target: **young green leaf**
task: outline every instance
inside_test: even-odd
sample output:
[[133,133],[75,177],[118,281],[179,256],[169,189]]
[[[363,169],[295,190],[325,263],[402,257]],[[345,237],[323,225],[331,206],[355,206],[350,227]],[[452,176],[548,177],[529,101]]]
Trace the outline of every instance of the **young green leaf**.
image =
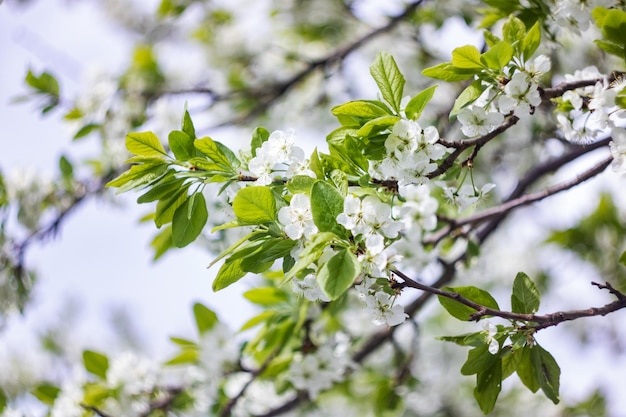
[[176,178],[174,175],[174,171],[170,171],[156,182],[152,184],[149,190],[145,193],[138,197],[137,202],[141,204],[155,201],[166,198],[173,194],[181,188],[185,182],[185,178]]
[[205,198],[201,192],[197,192],[190,197],[180,206],[174,212],[172,223],[172,241],[175,246],[179,248],[185,247],[192,242],[198,237],[205,225],[208,219],[208,213]]
[[189,113],[186,109],[183,116],[182,127],[182,131],[188,135],[192,140],[196,140],[196,135],[194,126],[191,118]]
[[432,67],[427,68],[422,71],[422,74],[428,77],[438,79],[449,82],[456,82],[466,80],[472,78],[477,71],[474,69],[469,70],[456,67],[449,62],[445,62]]
[[354,254],[347,249],[343,249],[338,252],[326,263],[320,269],[317,276],[317,280],[324,293],[332,300],[339,298],[344,292],[353,285],[354,281],[361,272],[361,265]]
[[514,48],[509,43],[505,41],[501,41],[488,50],[488,51],[481,55],[480,59],[483,64],[489,68],[496,71],[500,71],[509,63],[513,56],[514,52]]
[[165,198],[158,201],[156,208],[154,221],[158,229],[163,225],[171,222],[177,209],[188,199],[187,192],[190,184],[184,184],[184,185]]
[[175,158],[181,161],[187,161],[195,156],[196,152],[193,144],[194,140],[187,134],[181,131],[171,131],[168,136],[168,143],[170,148],[174,154]]
[[225,288],[243,278],[247,273],[247,272],[242,269],[241,266],[242,259],[238,259],[231,261],[227,260],[222,266],[218,272],[217,276],[213,282],[212,287],[213,291],[218,291]]
[[479,50],[475,46],[471,45],[466,45],[461,47],[455,48],[452,52],[452,64],[454,67],[469,70],[480,70],[484,68],[484,66],[481,61],[481,55]]
[[499,360],[499,357],[490,353],[487,346],[484,342],[483,344],[470,350],[469,350],[467,359],[460,371],[462,375],[469,375],[478,374],[490,368],[495,362]]
[[527,61],[533,55],[539,46],[541,42],[541,32],[540,23],[537,21],[528,31],[523,41],[523,51],[524,57]]
[[251,186],[239,190],[234,198],[232,207],[236,217],[241,224],[258,225],[270,222],[277,220],[277,210],[275,197],[270,188],[262,186]]
[[474,102],[483,92],[483,88],[482,84],[480,80],[476,80],[466,87],[456,99],[452,110],[450,114],[450,118],[455,117],[464,107],[470,103]]
[[370,69],[371,74],[378,86],[383,98],[392,108],[398,115],[400,112],[400,103],[402,98],[405,80],[392,56],[386,53],[379,53],[376,58]]
[[[469,300],[482,306],[495,309],[499,309],[498,305],[495,299],[486,291],[473,286],[466,286],[462,287],[445,287],[443,290],[456,293]],[[470,316],[476,312],[476,310],[457,301],[443,296],[438,296],[440,304],[454,317],[460,320],[466,321],[470,320]]]
[[[54,385],[47,383],[43,383],[36,386],[32,393],[37,399],[48,406],[52,406],[61,391],[61,389]],[[2,405],[0,400],[0,414],[2,411]],[[0,395],[1,397],[1,390]]]
[[540,294],[534,282],[523,272],[519,272],[514,281],[511,299],[512,311],[516,313],[529,314],[533,314],[537,312],[540,304]]
[[401,119],[397,116],[383,116],[378,118],[370,120],[366,123],[357,131],[356,135],[362,137],[368,136],[379,133],[384,130],[391,127]]
[[182,350],[176,355],[172,358],[165,362],[165,365],[169,365],[169,366],[173,365],[192,364],[198,361],[200,354],[199,349],[194,349],[188,348]]
[[405,109],[405,113],[407,117],[412,120],[418,120],[429,101],[431,100],[438,85],[434,85],[422,91],[412,98],[407,105]]
[[314,223],[321,232],[332,232],[342,236],[345,232],[345,228],[337,223],[336,217],[343,212],[344,206],[344,200],[340,192],[333,186],[323,181],[318,181],[313,186],[311,190],[311,211]]
[[218,317],[212,310],[200,303],[195,303],[193,306],[193,312],[199,334],[202,335],[207,332],[211,330],[218,322]]
[[263,306],[270,306],[274,305],[279,304],[288,300],[288,297],[286,293],[280,289],[273,287],[262,287],[258,288],[254,288],[245,292],[243,296],[251,302]]
[[516,50],[521,51],[522,44],[526,35],[526,28],[523,22],[518,18],[512,15],[505,23],[502,28],[504,40],[510,44],[514,46]]
[[251,152],[253,157],[257,156],[256,155],[256,150],[261,147],[263,143],[269,139],[270,133],[268,130],[262,127],[257,127],[253,132],[252,136],[251,145]]
[[223,169],[227,171],[233,171],[234,169],[230,159],[224,152],[217,142],[212,139],[208,137],[204,137],[195,141],[194,140],[194,145],[197,150],[206,156],[218,165]]
[[108,357],[98,352],[87,350],[83,351],[83,352],[83,359],[84,365],[86,370],[96,376],[106,381],[106,375],[109,365]]
[[332,114],[336,116],[347,116],[351,118],[355,121],[359,119],[370,119],[382,116],[389,115],[389,112],[385,110],[382,106],[378,105],[371,101],[360,100],[358,101],[352,101],[336,106],[331,109]]
[[168,156],[163,146],[157,136],[152,132],[147,132],[131,132],[126,137],[126,148],[135,155],[144,156]]
[[119,176],[106,184],[107,187],[117,187],[116,195],[144,185],[158,178],[164,174],[168,168],[168,164],[164,162],[156,164],[146,163],[131,166],[129,170],[123,173]]

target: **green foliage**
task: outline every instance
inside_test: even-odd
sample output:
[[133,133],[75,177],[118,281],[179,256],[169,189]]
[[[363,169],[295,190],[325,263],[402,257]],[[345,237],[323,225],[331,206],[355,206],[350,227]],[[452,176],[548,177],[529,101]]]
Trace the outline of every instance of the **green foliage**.
[[250,186],[239,190],[233,201],[233,210],[236,217],[240,224],[254,225],[258,225],[270,222],[277,221],[277,207],[274,195],[269,188],[261,186]]
[[437,85],[434,85],[422,91],[413,97],[406,106],[405,112],[407,117],[412,120],[418,120],[421,114],[428,104],[432,98],[437,87]]
[[[47,405],[52,406],[58,395],[61,391],[61,389],[53,384],[44,383],[36,386],[32,392],[32,393],[38,400]],[[0,411],[2,411],[2,405],[0,400]]]
[[[483,306],[495,309],[499,309],[498,305],[495,299],[486,291],[473,286],[466,286],[462,287],[444,287],[442,290],[455,293],[473,302]],[[476,313],[476,310],[457,301],[443,296],[438,296],[440,304],[454,317],[460,320],[468,321],[472,315]]]
[[529,314],[533,314],[537,312],[540,304],[540,294],[534,282],[524,273],[520,271],[517,275],[514,281],[513,290],[511,297],[511,301],[512,311],[516,313]]
[[178,207],[174,213],[172,221],[172,241],[175,246],[179,248],[185,247],[196,239],[202,231],[208,219],[208,213],[205,199],[201,192],[196,192],[186,199],[184,203]]
[[106,355],[93,351],[89,350],[85,350],[83,353],[83,360],[85,368],[88,372],[106,381],[106,375],[109,365],[109,361]]
[[593,19],[598,27],[599,27],[604,38],[603,40],[596,40],[595,42],[601,49],[610,54],[616,56],[626,62],[626,11],[615,8],[611,9],[600,7],[596,7],[592,12]]
[[328,262],[326,262],[318,272],[317,279],[320,286],[326,295],[332,300],[339,298],[347,289],[351,287],[361,271],[361,265],[354,254],[346,249],[342,249],[335,254]]
[[376,58],[370,69],[370,73],[376,82],[383,98],[392,108],[396,114],[400,114],[400,103],[402,99],[405,82],[404,77],[400,71],[394,59],[391,55],[384,53],[379,53]]
[[196,323],[197,329],[199,334],[202,335],[207,332],[214,328],[218,321],[217,315],[211,310],[207,307],[200,303],[195,303],[193,306],[193,311]]
[[57,107],[60,102],[60,89],[58,81],[51,73],[44,71],[37,76],[30,68],[25,79],[26,84],[33,90],[33,95],[40,99],[42,108],[41,110],[42,114],[45,114]]
[[339,214],[343,212],[344,206],[344,200],[340,192],[334,187],[323,181],[318,181],[312,186],[311,193],[311,211],[314,221],[320,232],[332,232],[340,236],[344,236],[346,232],[342,225],[338,224],[336,219]]

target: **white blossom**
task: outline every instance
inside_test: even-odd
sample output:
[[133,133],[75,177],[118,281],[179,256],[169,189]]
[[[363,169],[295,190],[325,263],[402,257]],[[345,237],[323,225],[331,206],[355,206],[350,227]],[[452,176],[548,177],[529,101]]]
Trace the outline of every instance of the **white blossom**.
[[159,368],[158,364],[144,357],[142,357],[130,352],[126,352],[117,357],[112,359],[107,374],[107,381],[112,389],[121,388],[123,393],[130,396],[152,391],[159,377]]
[[457,117],[462,126],[461,131],[468,137],[476,137],[483,136],[490,132],[503,123],[505,117],[499,112],[486,112],[483,108],[476,106],[471,106],[460,111]]
[[311,399],[315,399],[321,391],[332,387],[334,383],[344,380],[346,370],[353,365],[346,355],[334,350],[326,344],[315,352],[299,357],[294,358],[287,373],[290,382],[298,389],[307,391]]
[[400,324],[404,322],[408,316],[404,311],[404,307],[400,303],[395,304],[396,297],[388,294],[383,291],[377,291],[372,294],[371,292],[364,296],[364,300],[371,317],[374,324],[380,325],[385,324],[392,327]]
[[295,194],[292,198],[289,206],[281,208],[279,211],[278,216],[279,221],[285,226],[284,230],[288,237],[294,240],[300,239],[303,236],[308,237],[313,234],[318,230],[313,221],[310,205],[310,200],[305,194]]
[[613,128],[612,131],[612,140],[609,145],[611,154],[613,158],[612,165],[612,169],[616,172],[622,175],[626,175],[626,129],[622,128]]
[[495,184],[487,183],[479,191],[471,184],[464,184],[458,189],[450,187],[444,187],[443,189],[444,193],[449,200],[456,205],[457,205],[459,213],[463,212],[467,208],[475,204],[494,188],[495,188]]
[[541,99],[537,85],[533,82],[528,74],[524,72],[516,72],[504,88],[504,94],[500,96],[498,103],[500,112],[507,114],[513,111],[518,118],[530,112],[532,108],[537,106],[541,103]]
[[497,333],[497,327],[488,321],[483,321],[483,328],[486,334],[485,341],[488,345],[488,351],[493,355],[497,354],[499,350],[499,342],[494,338]]
[[328,302],[330,301],[330,298],[324,294],[317,281],[315,274],[308,274],[302,279],[294,278],[292,281],[292,289],[295,294],[303,297],[310,301],[317,302],[317,301]]

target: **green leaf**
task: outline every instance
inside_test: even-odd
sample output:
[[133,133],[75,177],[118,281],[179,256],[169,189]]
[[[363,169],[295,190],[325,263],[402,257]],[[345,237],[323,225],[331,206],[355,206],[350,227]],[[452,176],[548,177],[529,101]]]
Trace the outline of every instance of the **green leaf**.
[[[486,370],[492,366],[494,362],[500,360],[497,355],[492,355],[488,350],[488,346],[483,342],[481,345],[470,350],[466,361],[463,365],[460,371],[462,375],[469,375],[478,374]],[[483,338],[484,341],[484,334],[482,334]]]
[[[486,307],[495,309],[499,309],[497,302],[488,292],[473,286],[466,286],[462,287],[447,287],[443,288],[444,291],[453,292],[473,302]],[[460,303],[452,299],[442,296],[438,296],[440,304],[454,317],[460,320],[466,321],[470,320],[470,316],[476,312],[476,310],[470,307]]]
[[96,123],[90,123],[81,127],[74,135],[73,139],[76,140],[84,137],[88,135],[95,130],[101,128],[101,125]]
[[323,232],[312,235],[305,245],[304,249],[300,252],[298,260],[294,266],[287,272],[285,279],[288,280],[294,277],[297,273],[310,266],[311,264],[319,259],[324,249],[331,244],[332,241],[336,239],[336,234],[329,232]]
[[[36,386],[32,392],[33,395],[40,401],[45,404],[49,406],[53,405],[61,389],[54,385],[47,383],[43,383]],[[0,400],[0,413],[2,410],[2,405]]]
[[175,246],[179,248],[185,247],[196,239],[200,234],[208,219],[208,213],[205,198],[201,192],[197,192],[190,197],[180,206],[174,212],[172,224],[172,241]]
[[173,247],[172,240],[172,228],[173,227],[169,226],[162,229],[151,241],[150,245],[154,250],[153,261],[157,260]]
[[509,43],[505,41],[501,41],[488,50],[488,51],[481,55],[481,62],[487,67],[496,71],[500,71],[507,65],[508,65],[513,56],[514,52],[514,48]]
[[342,226],[338,224],[336,219],[339,214],[343,212],[344,208],[344,200],[340,192],[334,187],[323,181],[318,181],[313,186],[311,190],[311,211],[314,223],[318,228],[320,232],[333,232],[339,235],[345,234],[345,230]]
[[405,80],[398,68],[396,63],[393,57],[386,53],[379,53],[376,58],[370,69],[371,74],[378,86],[383,98],[392,108],[398,115],[400,112],[400,103],[402,98]]
[[277,288],[273,287],[262,287],[260,288],[254,288],[245,292],[244,292],[243,296],[252,303],[257,304],[263,306],[270,306],[282,303],[288,300],[287,294],[283,291]]
[[620,58],[625,59],[626,55],[626,48],[625,48],[614,43],[598,39],[593,41],[598,47],[609,54],[616,56]]
[[535,52],[539,46],[541,41],[541,30],[539,21],[537,21],[531,28],[527,33],[523,41],[523,54],[525,59],[528,60]]
[[532,352],[533,346],[527,345],[520,349],[519,349],[513,353],[519,357],[517,365],[516,372],[522,382],[531,392],[535,393],[540,388],[540,384],[537,373],[536,374],[532,358]]
[[471,45],[466,45],[461,47],[455,48],[452,52],[452,65],[457,68],[475,70],[480,70],[484,68],[484,66],[481,61],[481,55],[479,50],[475,46]]
[[230,171],[234,171],[234,168],[229,157],[225,153],[222,147],[219,146],[217,142],[212,139],[208,137],[204,137],[195,141],[194,140],[194,145],[197,150],[206,156],[218,165],[224,169]]
[[198,344],[190,340],[177,337],[171,337],[168,339],[174,343],[184,349],[198,348]]
[[286,184],[286,188],[293,194],[305,194],[310,195],[312,186],[317,182],[317,180],[308,176],[298,175],[291,178]]
[[126,146],[129,151],[135,155],[146,156],[162,156],[160,155],[168,156],[163,146],[160,141],[154,133],[149,131],[147,132],[131,132],[126,137]]
[[490,48],[494,46],[496,44],[501,41],[501,39],[488,30],[484,30],[486,31],[483,31],[483,36],[488,47]]
[[277,220],[277,210],[275,197],[270,188],[262,186],[250,186],[239,190],[234,198],[232,207],[236,217],[241,224],[254,225],[259,225]]
[[365,137],[370,135],[379,133],[384,130],[391,127],[401,119],[397,116],[383,116],[378,118],[370,120],[360,128],[357,132],[357,136]]
[[183,349],[176,355],[172,358],[165,362],[165,365],[172,365],[191,364],[195,363],[199,360],[200,356],[198,349],[193,349]]
[[156,226],[159,228],[165,224],[170,223],[173,219],[175,213],[178,208],[179,207],[184,204],[188,197],[187,192],[190,184],[185,184],[165,199],[160,199],[157,204],[154,221]]
[[156,179],[165,173],[168,167],[168,165],[164,162],[156,164],[140,164],[131,166],[129,170],[123,173],[119,176],[106,184],[107,187],[116,187],[119,189],[115,192],[119,194],[134,188],[142,186]]
[[407,117],[412,120],[418,120],[421,114],[428,103],[432,98],[437,87],[437,85],[434,85],[422,91],[412,98],[407,105],[405,109],[405,113]]
[[354,119],[370,119],[384,116],[390,114],[384,108],[372,101],[358,100],[360,101],[352,101],[336,106],[331,109],[331,113],[336,116],[347,116]]
[[218,322],[218,318],[215,312],[212,311],[212,310],[200,303],[195,303],[193,306],[193,312],[195,319],[197,328],[200,335],[202,335],[211,330]]
[[452,110],[450,114],[450,118],[454,117],[466,106],[470,103],[474,102],[483,92],[483,88],[482,84],[480,80],[476,80],[466,87],[456,99]]
[[485,415],[492,411],[501,390],[502,372],[502,360],[498,357],[491,365],[490,367],[477,374],[477,382],[474,391],[474,396],[478,403],[481,410]]
[[618,9],[608,9],[599,23],[603,36],[609,41],[621,46],[626,46],[626,11]]
[[168,143],[170,148],[174,154],[175,158],[181,161],[187,161],[195,156],[194,140],[190,136],[184,132],[180,131],[171,131],[168,136]]
[[325,263],[318,272],[317,280],[324,293],[332,300],[339,298],[343,293],[351,287],[361,271],[361,265],[354,254],[347,249],[343,249],[338,252]]
[[270,133],[268,130],[262,127],[257,127],[253,132],[251,144],[251,152],[253,157],[257,156],[256,155],[256,150],[261,147],[263,143],[269,139]]
[[534,369],[541,388],[545,395],[555,404],[559,404],[560,368],[551,354],[540,346],[537,344],[531,349],[531,357]]
[[213,291],[218,291],[225,288],[243,278],[246,274],[248,273],[241,268],[242,259],[238,259],[231,261],[227,260],[222,266],[218,272],[217,276],[213,282],[212,287]]
[[139,197],[138,196],[137,203],[141,204],[156,201],[170,196],[181,189],[185,181],[185,178],[178,178],[174,177],[174,171],[171,171],[167,174],[156,183],[152,185],[150,189]]
[[64,179],[71,179],[73,176],[73,167],[70,161],[63,155],[62,155],[59,160],[59,168]]
[[428,77],[443,80],[449,82],[456,82],[466,80],[472,78],[478,71],[474,69],[469,70],[456,67],[449,62],[445,62],[432,67],[427,68],[422,71],[422,74]]
[[521,50],[520,46],[524,41],[526,34],[526,28],[523,22],[518,18],[512,15],[508,19],[503,26],[503,34],[504,40],[510,44],[515,46],[517,50]]
[[196,140],[196,135],[194,126],[191,118],[189,113],[186,109],[183,116],[182,127],[182,131],[188,135],[192,140]]
[[622,265],[626,266],[626,251],[624,251],[621,255],[619,259],[619,261]]
[[511,299],[512,310],[514,313],[529,314],[533,314],[537,312],[540,304],[540,294],[534,282],[523,272],[519,272],[514,281]]
[[266,310],[253,317],[243,324],[239,331],[243,331],[257,326],[262,323],[268,321],[276,315],[276,312],[268,310]]
[[8,402],[8,399],[6,395],[2,389],[0,387],[0,413],[2,413],[6,407]]
[[83,351],[83,359],[84,365],[86,370],[104,380],[106,380],[106,375],[109,365],[108,357],[98,352],[87,350]]

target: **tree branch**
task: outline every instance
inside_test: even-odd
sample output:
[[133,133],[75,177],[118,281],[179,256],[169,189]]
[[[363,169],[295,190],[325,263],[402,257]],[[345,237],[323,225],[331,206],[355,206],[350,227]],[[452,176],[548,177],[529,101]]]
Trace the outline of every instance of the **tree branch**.
[[443,238],[463,226],[479,224],[491,218],[499,217],[512,210],[544,199],[551,196],[574,187],[604,171],[614,158],[608,157],[581,174],[566,182],[548,187],[540,191],[530,194],[523,195],[517,198],[509,199],[500,205],[490,208],[471,216],[458,220],[448,219],[448,225],[423,241],[427,244],[433,244],[438,242]]
[[591,283],[601,289],[607,289],[619,299],[601,307],[593,307],[582,310],[578,310],[562,311],[544,315],[528,314],[517,313],[495,309],[476,303],[454,292],[446,291],[419,282],[412,279],[405,274],[398,270],[393,270],[392,273],[401,278],[404,282],[396,284],[396,288],[412,288],[424,291],[434,295],[446,297],[477,311],[469,317],[469,321],[479,321],[482,317],[489,316],[494,316],[503,318],[509,320],[518,321],[527,323],[528,327],[537,331],[550,327],[555,326],[565,321],[570,321],[585,317],[600,316],[604,316],[615,311],[626,308],[626,296],[611,286],[608,282],[604,284]]

